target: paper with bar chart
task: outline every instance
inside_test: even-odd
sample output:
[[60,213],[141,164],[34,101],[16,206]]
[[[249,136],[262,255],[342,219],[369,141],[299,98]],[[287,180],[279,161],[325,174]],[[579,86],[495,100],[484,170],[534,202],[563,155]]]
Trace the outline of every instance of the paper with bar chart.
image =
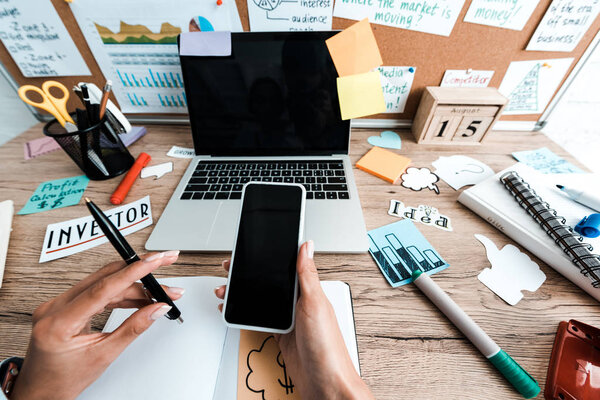
[[105,0],[101,2],[90,0],[80,0],[71,3],[71,8],[99,66],[106,78],[112,80],[114,93],[122,111],[126,113],[187,113],[187,102],[177,49],[177,35],[183,32],[194,31],[241,31],[242,28],[235,2],[225,2],[220,6],[212,2],[203,4],[192,0],[177,0],[170,2],[167,9],[164,1],[150,0],[123,1],[119,0]]

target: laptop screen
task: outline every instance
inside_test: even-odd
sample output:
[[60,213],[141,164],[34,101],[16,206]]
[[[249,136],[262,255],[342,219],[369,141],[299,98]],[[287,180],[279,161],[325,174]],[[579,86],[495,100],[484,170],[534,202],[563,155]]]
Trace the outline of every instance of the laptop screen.
[[337,73],[325,43],[326,39],[332,36],[337,32],[249,32],[245,33],[232,33],[232,55],[223,57],[180,56],[196,155],[233,155],[254,156],[344,154],[348,152],[350,128],[350,121],[341,121],[336,83]]

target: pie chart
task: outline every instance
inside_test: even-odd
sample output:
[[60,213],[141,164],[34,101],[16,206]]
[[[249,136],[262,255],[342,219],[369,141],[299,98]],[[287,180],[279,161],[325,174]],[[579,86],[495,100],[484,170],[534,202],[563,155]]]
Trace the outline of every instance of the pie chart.
[[256,5],[260,8],[269,11],[271,11],[278,7],[278,6],[281,2],[281,0],[253,0]]

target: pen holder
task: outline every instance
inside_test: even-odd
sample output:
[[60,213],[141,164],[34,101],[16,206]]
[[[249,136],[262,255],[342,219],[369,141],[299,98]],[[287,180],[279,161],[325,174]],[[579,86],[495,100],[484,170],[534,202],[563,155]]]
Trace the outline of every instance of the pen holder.
[[[118,135],[104,117],[99,123],[86,129],[68,133],[65,128],[60,125],[57,120],[53,120],[46,124],[43,129],[44,134],[55,139],[72,160],[76,163],[90,180],[103,180],[118,176],[129,170],[134,162],[134,158],[123,144]],[[71,114],[75,121],[77,115]]]

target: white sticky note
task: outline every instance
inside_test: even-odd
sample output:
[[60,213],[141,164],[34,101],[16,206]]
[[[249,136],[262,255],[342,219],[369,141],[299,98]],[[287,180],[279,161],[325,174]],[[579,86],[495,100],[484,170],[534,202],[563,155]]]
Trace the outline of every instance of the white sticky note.
[[191,148],[186,148],[178,146],[172,146],[172,148],[168,151],[167,156],[177,158],[193,158],[195,155],[195,150]]
[[333,15],[337,17],[355,20],[361,20],[367,16],[371,23],[444,36],[449,36],[464,5],[464,0],[407,1],[389,0],[336,0]]
[[600,1],[596,0],[554,0],[549,7],[529,42],[526,50],[531,51],[556,51],[569,52],[573,51],[596,18],[600,10]]
[[478,275],[478,279],[496,294],[509,304],[515,306],[523,297],[522,290],[534,292],[542,285],[546,278],[545,274],[541,271],[537,263],[531,260],[528,255],[522,252],[516,247],[510,244],[506,245],[499,251],[497,247],[491,240],[483,235],[475,234],[476,239],[480,241],[485,247],[487,256],[491,264],[491,268],[486,268]]
[[[96,223],[91,215],[83,217],[48,225],[45,236],[39,263],[50,261],[70,255],[95,247],[108,241]],[[104,211],[107,216],[123,236],[130,234],[149,226],[153,223],[151,210],[150,197],[146,196],[134,202]]]
[[332,26],[333,0],[300,0],[292,1],[270,0],[247,0],[248,11],[250,27],[250,31],[312,31],[331,30]]
[[466,185],[473,185],[478,183],[493,175],[494,171],[487,165],[477,160],[467,156],[459,155],[455,155],[448,157],[440,157],[431,164],[437,169],[433,172],[454,189],[457,190]]
[[70,76],[87,76],[92,74],[52,4],[50,0],[2,0],[0,10],[0,38],[23,75],[27,77]]
[[494,71],[486,70],[446,70],[440,86],[445,87],[487,87],[489,84],[494,74]]
[[563,58],[559,59],[553,59],[511,62],[499,88],[500,92],[509,99],[509,103],[504,109],[503,114],[508,115],[531,114],[541,114],[545,109],[564,77],[570,66],[573,62],[574,58]]
[[142,179],[147,178],[151,176],[155,176],[155,179],[159,179],[166,174],[173,171],[173,162],[167,162],[165,163],[159,164],[143,168],[141,171],[140,176]]
[[538,0],[512,0],[508,1],[488,0],[473,0],[463,21],[467,22],[515,30],[522,30],[540,1]]
[[231,56],[231,32],[225,31],[208,31],[206,32],[183,32],[180,36],[180,56]]
[[378,68],[380,75],[384,98],[386,105],[386,109],[385,113],[400,113],[404,112],[405,107],[412,85],[417,67],[401,66],[384,66]]

